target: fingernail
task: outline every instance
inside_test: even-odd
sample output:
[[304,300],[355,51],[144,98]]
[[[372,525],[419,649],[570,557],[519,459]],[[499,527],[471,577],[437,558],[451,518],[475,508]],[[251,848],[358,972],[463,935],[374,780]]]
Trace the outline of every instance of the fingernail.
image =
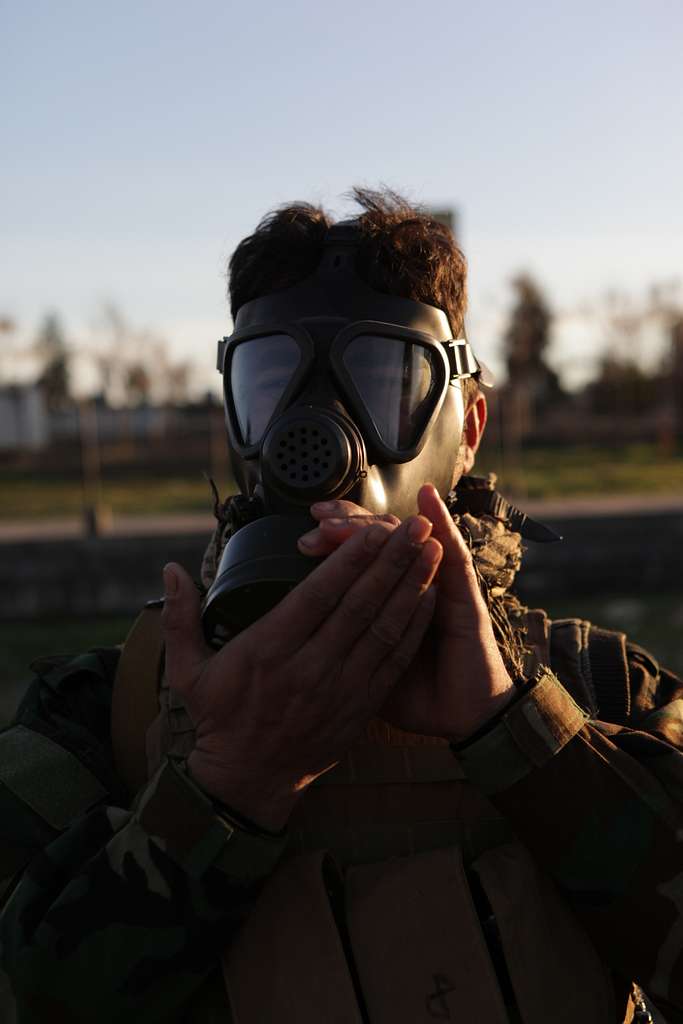
[[319,512],[328,512],[333,511],[336,506],[336,503],[332,501],[325,501],[323,502],[317,502],[312,505],[310,509],[314,509]]
[[163,568],[163,575],[165,594],[167,597],[171,597],[175,596],[178,590],[178,577],[174,570],[171,566],[168,565]]
[[298,543],[307,548],[313,547],[320,535],[320,531],[316,528],[303,535],[299,538]]

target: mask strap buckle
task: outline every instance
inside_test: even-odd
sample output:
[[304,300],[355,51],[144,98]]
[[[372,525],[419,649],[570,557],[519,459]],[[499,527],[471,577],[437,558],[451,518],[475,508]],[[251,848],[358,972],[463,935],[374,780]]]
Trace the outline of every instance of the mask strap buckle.
[[222,375],[224,369],[225,353],[229,337],[224,337],[217,342],[217,369]]
[[461,378],[476,376],[480,371],[480,366],[466,338],[450,339],[443,343],[445,347],[450,369],[450,381]]

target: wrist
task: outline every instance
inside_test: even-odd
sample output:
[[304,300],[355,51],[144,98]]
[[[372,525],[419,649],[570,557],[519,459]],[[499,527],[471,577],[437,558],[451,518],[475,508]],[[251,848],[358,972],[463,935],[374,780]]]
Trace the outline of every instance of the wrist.
[[215,805],[194,781],[187,770],[187,763],[181,758],[169,757],[138,796],[135,811],[135,820],[162,851],[193,877],[199,878],[209,869],[216,868],[234,879],[249,883],[265,877],[271,872],[284,851],[287,841],[286,831],[276,835],[247,829],[224,814],[217,813]]
[[520,695],[486,728],[482,728],[466,742],[452,743],[451,747],[470,781],[478,785],[485,794],[492,795],[511,787],[549,761],[565,747],[586,724],[588,713],[578,706],[550,669],[541,667],[534,678],[526,682],[523,688],[516,692]]
[[471,710],[466,722],[460,721],[457,727],[450,731],[448,736],[449,742],[456,744],[465,743],[478,733],[486,729],[491,722],[500,716],[520,691],[513,681],[510,676],[506,673],[504,678],[499,681],[495,689],[490,692],[483,701],[479,701]]
[[244,779],[227,779],[203,759],[201,753],[195,750],[187,758],[187,771],[192,780],[212,802],[218,814],[234,820],[243,827],[249,828],[276,836],[282,832],[297,801],[297,794],[275,792],[273,786],[259,785]]

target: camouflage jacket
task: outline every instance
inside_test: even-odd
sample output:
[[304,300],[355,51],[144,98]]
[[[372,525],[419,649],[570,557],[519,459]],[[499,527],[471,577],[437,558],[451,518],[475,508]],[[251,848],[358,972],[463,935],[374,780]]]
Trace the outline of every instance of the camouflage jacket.
[[[227,842],[232,832],[200,795],[181,835],[164,830],[153,814],[157,776],[131,805],[113,767],[110,733],[112,683],[119,651],[96,650],[73,659],[44,659],[11,727],[0,734],[0,875],[6,879],[0,934],[2,961],[17,997],[20,1024],[38,1021],[119,1022],[124,1016],[150,1024],[195,1019],[195,1000],[209,988],[218,952],[242,924],[276,860],[271,842],[252,836],[247,858],[241,845]],[[683,1021],[683,862],[681,856],[683,781],[683,683],[637,646],[627,645],[628,699],[610,721],[581,712],[556,677],[548,673],[457,753],[469,778],[488,794],[541,866],[554,877],[606,962],[621,979],[636,979],[664,1011],[669,1022]]]

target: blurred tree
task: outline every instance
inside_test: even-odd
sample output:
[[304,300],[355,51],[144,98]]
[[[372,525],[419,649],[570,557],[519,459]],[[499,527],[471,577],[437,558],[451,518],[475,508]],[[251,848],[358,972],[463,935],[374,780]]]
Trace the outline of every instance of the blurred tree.
[[[656,409],[667,405],[671,421],[678,402],[677,397],[676,324],[681,319],[680,304],[676,301],[681,282],[677,279],[652,283],[646,293],[641,296],[615,290],[607,292],[599,309],[604,350],[596,365],[596,374],[584,390],[588,410],[598,415],[651,416]],[[651,354],[652,338],[657,335],[663,339],[670,335],[671,345],[660,361]]]
[[101,393],[111,405],[135,405],[146,402],[181,404],[188,400],[192,366],[185,362],[174,363],[170,357],[168,341],[154,331],[133,327],[115,303],[106,303],[100,309],[94,328],[94,339],[90,353],[98,372]]
[[668,375],[669,388],[674,412],[675,432],[679,438],[683,438],[683,313],[679,319],[674,321],[671,327],[671,343],[669,360]]
[[516,301],[511,311],[509,323],[503,338],[503,350],[510,382],[516,384],[533,379],[537,383],[542,382],[549,391],[558,392],[559,386],[557,374],[547,365],[545,358],[550,339],[552,315],[539,286],[529,275],[523,274],[513,279],[512,285],[516,295]]
[[125,374],[125,387],[127,404],[132,405],[145,404],[149,399],[151,387],[151,378],[148,370],[142,362],[132,362],[126,367]]
[[522,274],[513,279],[512,284],[516,298],[503,339],[503,353],[508,373],[508,381],[502,396],[512,440],[518,442],[536,431],[539,419],[564,396],[558,375],[546,362],[546,356],[551,337],[553,316],[538,284],[528,274]]
[[651,413],[655,406],[660,388],[660,378],[643,370],[634,359],[622,356],[613,351],[609,351],[599,360],[597,377],[587,386],[585,393],[588,400],[588,407],[591,412],[600,415],[613,415],[626,414],[639,416]]
[[49,313],[45,318],[39,330],[34,347],[36,354],[43,364],[36,383],[44,393],[47,406],[51,411],[62,409],[73,403],[70,388],[70,353],[60,320],[56,313]]
[[5,383],[6,375],[6,367],[11,365],[13,356],[11,335],[15,333],[17,327],[16,323],[10,316],[6,315],[0,314],[0,334],[2,342],[0,349],[0,385]]
[[166,393],[166,400],[174,405],[181,405],[189,402],[189,388],[191,372],[191,367],[189,363],[185,362],[178,363],[167,363],[164,369],[164,381]]
[[129,343],[129,330],[123,314],[114,303],[104,303],[99,310],[95,327],[97,338],[91,354],[99,377],[99,392],[108,403],[123,401],[125,366],[125,351]]

